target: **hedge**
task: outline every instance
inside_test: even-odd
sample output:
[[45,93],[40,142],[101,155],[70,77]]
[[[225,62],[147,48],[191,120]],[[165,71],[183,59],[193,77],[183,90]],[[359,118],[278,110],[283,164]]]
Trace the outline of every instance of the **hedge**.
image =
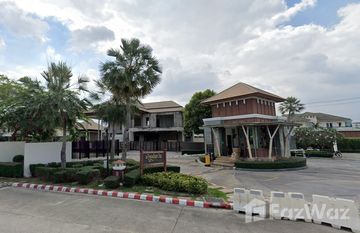
[[257,169],[279,169],[292,168],[305,167],[306,165],[306,158],[293,157],[291,158],[284,158],[272,161],[266,160],[239,160],[235,162],[235,166],[236,168]]
[[203,194],[207,192],[208,185],[206,181],[202,178],[197,177],[179,173],[169,172],[157,172],[159,173],[147,174],[142,177],[142,181],[144,185],[154,186],[167,191],[184,192],[194,194]]
[[29,165],[30,171],[32,177],[37,177],[36,174],[35,170],[36,170],[37,167],[45,167],[45,164],[40,164],[40,163],[38,164],[31,164]]
[[360,139],[352,139],[347,138],[340,140],[338,143],[338,147],[341,152],[358,153],[360,152]]
[[22,155],[15,155],[13,158],[13,162],[22,163],[24,162],[24,156]]
[[308,150],[304,152],[307,157],[315,157],[332,158],[333,156],[333,152],[329,151],[322,151],[312,150]]
[[0,165],[0,177],[17,177],[15,178],[23,177],[23,165],[22,163],[8,162],[1,162]]
[[104,184],[106,188],[110,189],[114,189],[119,187],[120,185],[120,181],[119,177],[115,176],[110,176],[104,179]]
[[99,178],[100,176],[100,171],[97,169],[82,169],[76,173],[76,179],[79,184],[83,184],[84,185],[88,184],[93,181]]
[[[162,172],[164,171],[164,167],[162,166],[155,166],[157,167],[152,167],[144,168],[144,174],[154,173],[158,172]],[[180,173],[180,167],[178,166],[174,166],[168,165],[170,166],[166,166],[167,170],[167,172],[171,172]]]
[[48,181],[53,181],[54,179],[54,175],[55,173],[60,171],[61,169],[62,168],[52,167],[36,167],[35,170],[36,177],[38,177],[43,180]]
[[140,170],[138,169],[134,169],[136,170],[133,170],[127,173],[125,173],[124,178],[124,183],[123,185],[127,187],[131,187],[133,186],[140,181],[141,176],[140,174]]

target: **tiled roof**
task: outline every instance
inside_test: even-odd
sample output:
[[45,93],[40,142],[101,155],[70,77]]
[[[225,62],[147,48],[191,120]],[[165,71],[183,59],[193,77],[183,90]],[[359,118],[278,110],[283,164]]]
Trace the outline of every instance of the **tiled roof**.
[[211,103],[234,98],[238,97],[242,97],[249,96],[253,95],[261,97],[268,98],[277,102],[281,102],[285,100],[285,99],[281,97],[271,93],[252,86],[245,83],[240,82],[223,91],[203,101],[202,103]]
[[321,122],[330,121],[348,121],[352,119],[348,118],[347,118],[339,116],[332,115],[324,113],[318,113],[306,112],[302,114],[297,114],[297,116],[301,117],[312,116],[316,116],[317,120]]
[[177,103],[173,101],[160,101],[162,102],[158,102],[142,103],[139,107],[139,109],[146,112],[165,112],[178,111],[182,111],[183,109],[183,107]]

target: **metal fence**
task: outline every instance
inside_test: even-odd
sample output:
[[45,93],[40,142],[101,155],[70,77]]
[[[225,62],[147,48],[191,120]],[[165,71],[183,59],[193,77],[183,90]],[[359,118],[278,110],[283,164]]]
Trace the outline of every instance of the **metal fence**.
[[[147,141],[141,142],[137,141],[133,141],[129,143],[128,147],[126,147],[130,150],[142,150],[149,151],[164,150],[176,152],[191,152],[195,153],[197,152],[202,153],[204,150],[204,143],[192,142],[171,142],[151,141]],[[105,157],[107,152],[111,152],[111,141],[101,140],[103,141],[78,141],[72,142],[72,158],[75,159]],[[123,143],[116,139],[115,146],[115,154],[118,155],[122,152]]]

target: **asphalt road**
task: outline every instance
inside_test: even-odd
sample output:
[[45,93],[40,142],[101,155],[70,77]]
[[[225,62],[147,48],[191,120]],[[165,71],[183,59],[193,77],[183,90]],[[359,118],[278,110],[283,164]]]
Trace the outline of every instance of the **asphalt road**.
[[250,233],[264,232],[285,233],[297,232],[301,233],[342,232],[326,226],[308,223],[287,221],[266,220],[250,223],[246,223],[243,215],[227,210],[205,209],[175,206],[162,203],[156,203],[74,194],[66,194],[27,190],[9,187],[0,188],[0,232],[13,233],[52,233],[105,232],[154,232],[158,233],[175,232],[204,232],[208,233],[239,232]]
[[310,202],[312,194],[326,195],[328,196],[352,199],[360,203],[360,154],[344,154],[343,159],[315,158],[308,158],[307,163],[308,167],[306,169],[290,171],[251,171],[235,170],[227,168],[213,167],[205,167],[195,162],[195,157],[169,157],[169,163],[180,165],[182,172],[197,175],[203,177],[213,184],[224,187],[229,191],[236,187],[243,187],[251,189],[260,189],[264,191],[265,195],[269,196],[270,191],[299,192],[303,193]]

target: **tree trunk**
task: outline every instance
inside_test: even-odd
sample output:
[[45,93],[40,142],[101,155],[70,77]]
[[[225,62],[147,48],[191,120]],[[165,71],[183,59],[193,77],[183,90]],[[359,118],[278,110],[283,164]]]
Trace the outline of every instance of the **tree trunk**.
[[127,152],[129,141],[129,129],[131,125],[131,111],[130,100],[129,100],[126,105],[126,121],[123,138],[123,145],[122,160],[125,161],[127,156]]
[[275,136],[279,128],[279,124],[272,135],[269,128],[269,126],[266,126],[268,134],[270,139],[269,146],[269,159],[273,158],[272,157],[273,140],[273,139]]
[[113,122],[112,125],[112,135],[111,148],[110,159],[113,160],[115,156],[115,122]]
[[283,128],[287,130],[284,130],[284,153],[285,157],[289,157],[291,156],[290,151],[290,138],[292,131],[294,127],[292,126],[288,127],[290,128],[286,127]]
[[253,158],[252,155],[251,147],[249,139],[249,127],[247,127],[246,131],[244,126],[242,126],[243,132],[245,136],[246,140],[247,146],[249,157],[251,159]]
[[66,119],[64,119],[63,126],[63,136],[62,140],[61,155],[61,166],[62,168],[66,168],[66,140],[67,124]]

